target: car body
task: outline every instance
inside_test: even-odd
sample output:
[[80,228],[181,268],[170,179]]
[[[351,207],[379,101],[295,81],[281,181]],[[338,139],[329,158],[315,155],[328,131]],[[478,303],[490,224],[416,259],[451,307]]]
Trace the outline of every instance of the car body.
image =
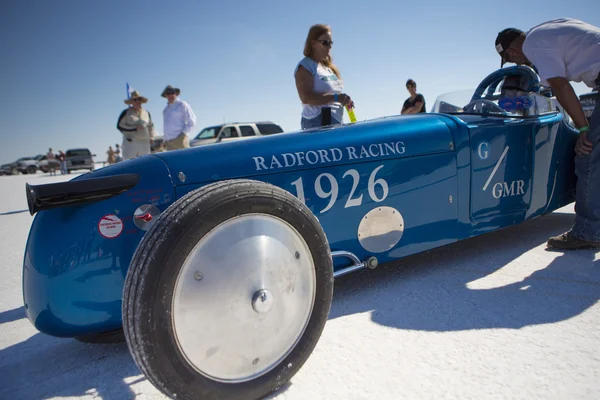
[[6,164],[0,165],[0,175],[11,175],[12,173],[12,167],[10,163],[8,164]]
[[[133,358],[159,389],[173,398],[191,398],[202,390],[222,391],[224,398],[236,398],[242,390],[250,398],[262,397],[293,376],[314,347],[327,318],[333,278],[534,219],[574,201],[575,184],[573,150],[578,133],[567,120],[555,98],[541,94],[538,76],[528,67],[508,67],[490,74],[464,101],[440,95],[431,113],[407,116],[390,116],[351,124],[276,135],[257,141],[242,141],[148,155],[103,168],[67,182],[26,188],[30,212],[35,215],[26,247],[23,268],[24,303],[28,318],[41,332],[60,337],[92,337],[124,329]],[[508,112],[499,107],[509,79],[527,80],[530,107]],[[182,369],[188,371],[191,380],[182,381]]]
[[66,156],[66,164],[67,172],[69,173],[73,170],[87,169],[93,171],[95,168],[93,157],[95,157],[88,148],[75,148],[73,149],[68,149],[65,154]]
[[245,123],[235,122],[217,125],[204,128],[190,142],[190,146],[193,147],[216,143],[221,143],[230,141],[247,139],[271,135],[279,133],[283,133],[283,129],[278,125],[270,121],[260,121],[258,122],[249,122]]
[[44,173],[48,173],[49,172],[53,169],[55,171],[59,171],[60,169],[60,162],[56,158],[52,160],[48,160],[47,155],[42,155],[37,157],[37,168]]
[[44,156],[42,155],[37,155],[37,156],[30,158],[26,158],[22,159],[17,163],[17,167],[22,174],[35,174],[38,170],[38,164],[39,160]]
[[[3,175],[17,175],[20,173],[24,173],[24,174],[28,173],[28,166],[33,165],[35,166],[36,162],[35,157],[22,157],[11,163],[5,164],[0,167]],[[30,168],[29,171],[33,171]],[[35,173],[35,171],[32,172]]]
[[151,153],[164,150],[163,149],[163,144],[164,138],[162,135],[158,135],[158,136],[153,137],[151,145]]

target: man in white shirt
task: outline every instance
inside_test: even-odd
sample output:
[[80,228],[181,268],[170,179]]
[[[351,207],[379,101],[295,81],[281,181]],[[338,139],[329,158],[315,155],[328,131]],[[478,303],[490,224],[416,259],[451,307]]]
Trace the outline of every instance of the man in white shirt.
[[577,182],[575,207],[576,215],[574,226],[570,231],[549,239],[548,247],[565,250],[589,248],[600,249],[600,103],[596,104],[589,125],[577,96],[570,82],[583,82],[589,87],[596,90],[600,87],[600,28],[575,19],[560,18],[537,25],[526,33],[516,28],[508,28],[499,33],[495,42],[496,49],[502,58],[501,67],[506,61],[521,65],[533,65],[537,70],[543,84],[552,88],[553,93],[572,119],[580,133],[575,148],[575,171],[578,178]]
[[169,84],[160,95],[168,99],[168,103],[163,112],[163,142],[166,150],[173,150],[186,148],[190,148],[188,135],[196,124],[196,116],[188,103],[178,98],[180,92],[180,88],[174,88]]

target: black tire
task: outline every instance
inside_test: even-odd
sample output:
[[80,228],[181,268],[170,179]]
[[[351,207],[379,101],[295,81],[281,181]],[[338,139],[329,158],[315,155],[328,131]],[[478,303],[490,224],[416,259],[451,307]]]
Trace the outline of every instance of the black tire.
[[125,342],[125,338],[123,329],[117,330],[96,334],[81,336],[75,336],[75,340],[85,343],[102,344],[117,343],[121,343]]
[[[289,192],[266,183],[248,180],[233,180],[215,183],[191,192],[169,207],[144,236],[135,253],[129,268],[124,286],[123,307],[123,327],[129,348],[136,363],[152,384],[169,397],[183,400],[192,399],[259,399],[278,389],[294,376],[311,354],[319,339],[329,314],[333,291],[333,265],[328,241],[318,221],[308,208]],[[253,213],[264,214],[276,217],[290,224],[301,235],[310,251],[315,270],[315,298],[307,325],[296,344],[284,359],[269,371],[248,381],[232,383],[214,380],[198,372],[186,359],[180,350],[176,341],[171,313],[173,302],[173,293],[176,280],[186,258],[196,244],[216,226],[235,217]]]
[[34,166],[31,166],[27,167],[27,173],[30,174],[36,174],[37,170],[38,169]]

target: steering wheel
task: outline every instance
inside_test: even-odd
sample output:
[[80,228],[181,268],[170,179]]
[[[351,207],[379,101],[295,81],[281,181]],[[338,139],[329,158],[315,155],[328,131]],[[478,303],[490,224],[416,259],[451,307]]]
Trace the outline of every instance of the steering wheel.
[[463,107],[464,112],[475,112],[475,109],[477,105],[481,104],[481,106],[487,105],[498,111],[503,115],[508,115],[507,111],[503,109],[498,105],[491,101],[486,99],[480,98],[481,99],[477,99],[473,100]]

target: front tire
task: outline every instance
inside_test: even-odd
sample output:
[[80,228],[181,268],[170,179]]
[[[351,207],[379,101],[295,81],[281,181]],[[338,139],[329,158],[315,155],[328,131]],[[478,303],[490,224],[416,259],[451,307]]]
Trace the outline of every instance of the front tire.
[[180,399],[258,399],[274,391],[291,379],[309,357],[317,343],[328,317],[333,291],[333,268],[329,246],[323,230],[310,210],[294,196],[280,188],[258,181],[236,180],[216,183],[189,193],[166,210],[145,235],[135,253],[125,280],[123,302],[123,326],[128,346],[137,365],[157,388],[170,397]]

